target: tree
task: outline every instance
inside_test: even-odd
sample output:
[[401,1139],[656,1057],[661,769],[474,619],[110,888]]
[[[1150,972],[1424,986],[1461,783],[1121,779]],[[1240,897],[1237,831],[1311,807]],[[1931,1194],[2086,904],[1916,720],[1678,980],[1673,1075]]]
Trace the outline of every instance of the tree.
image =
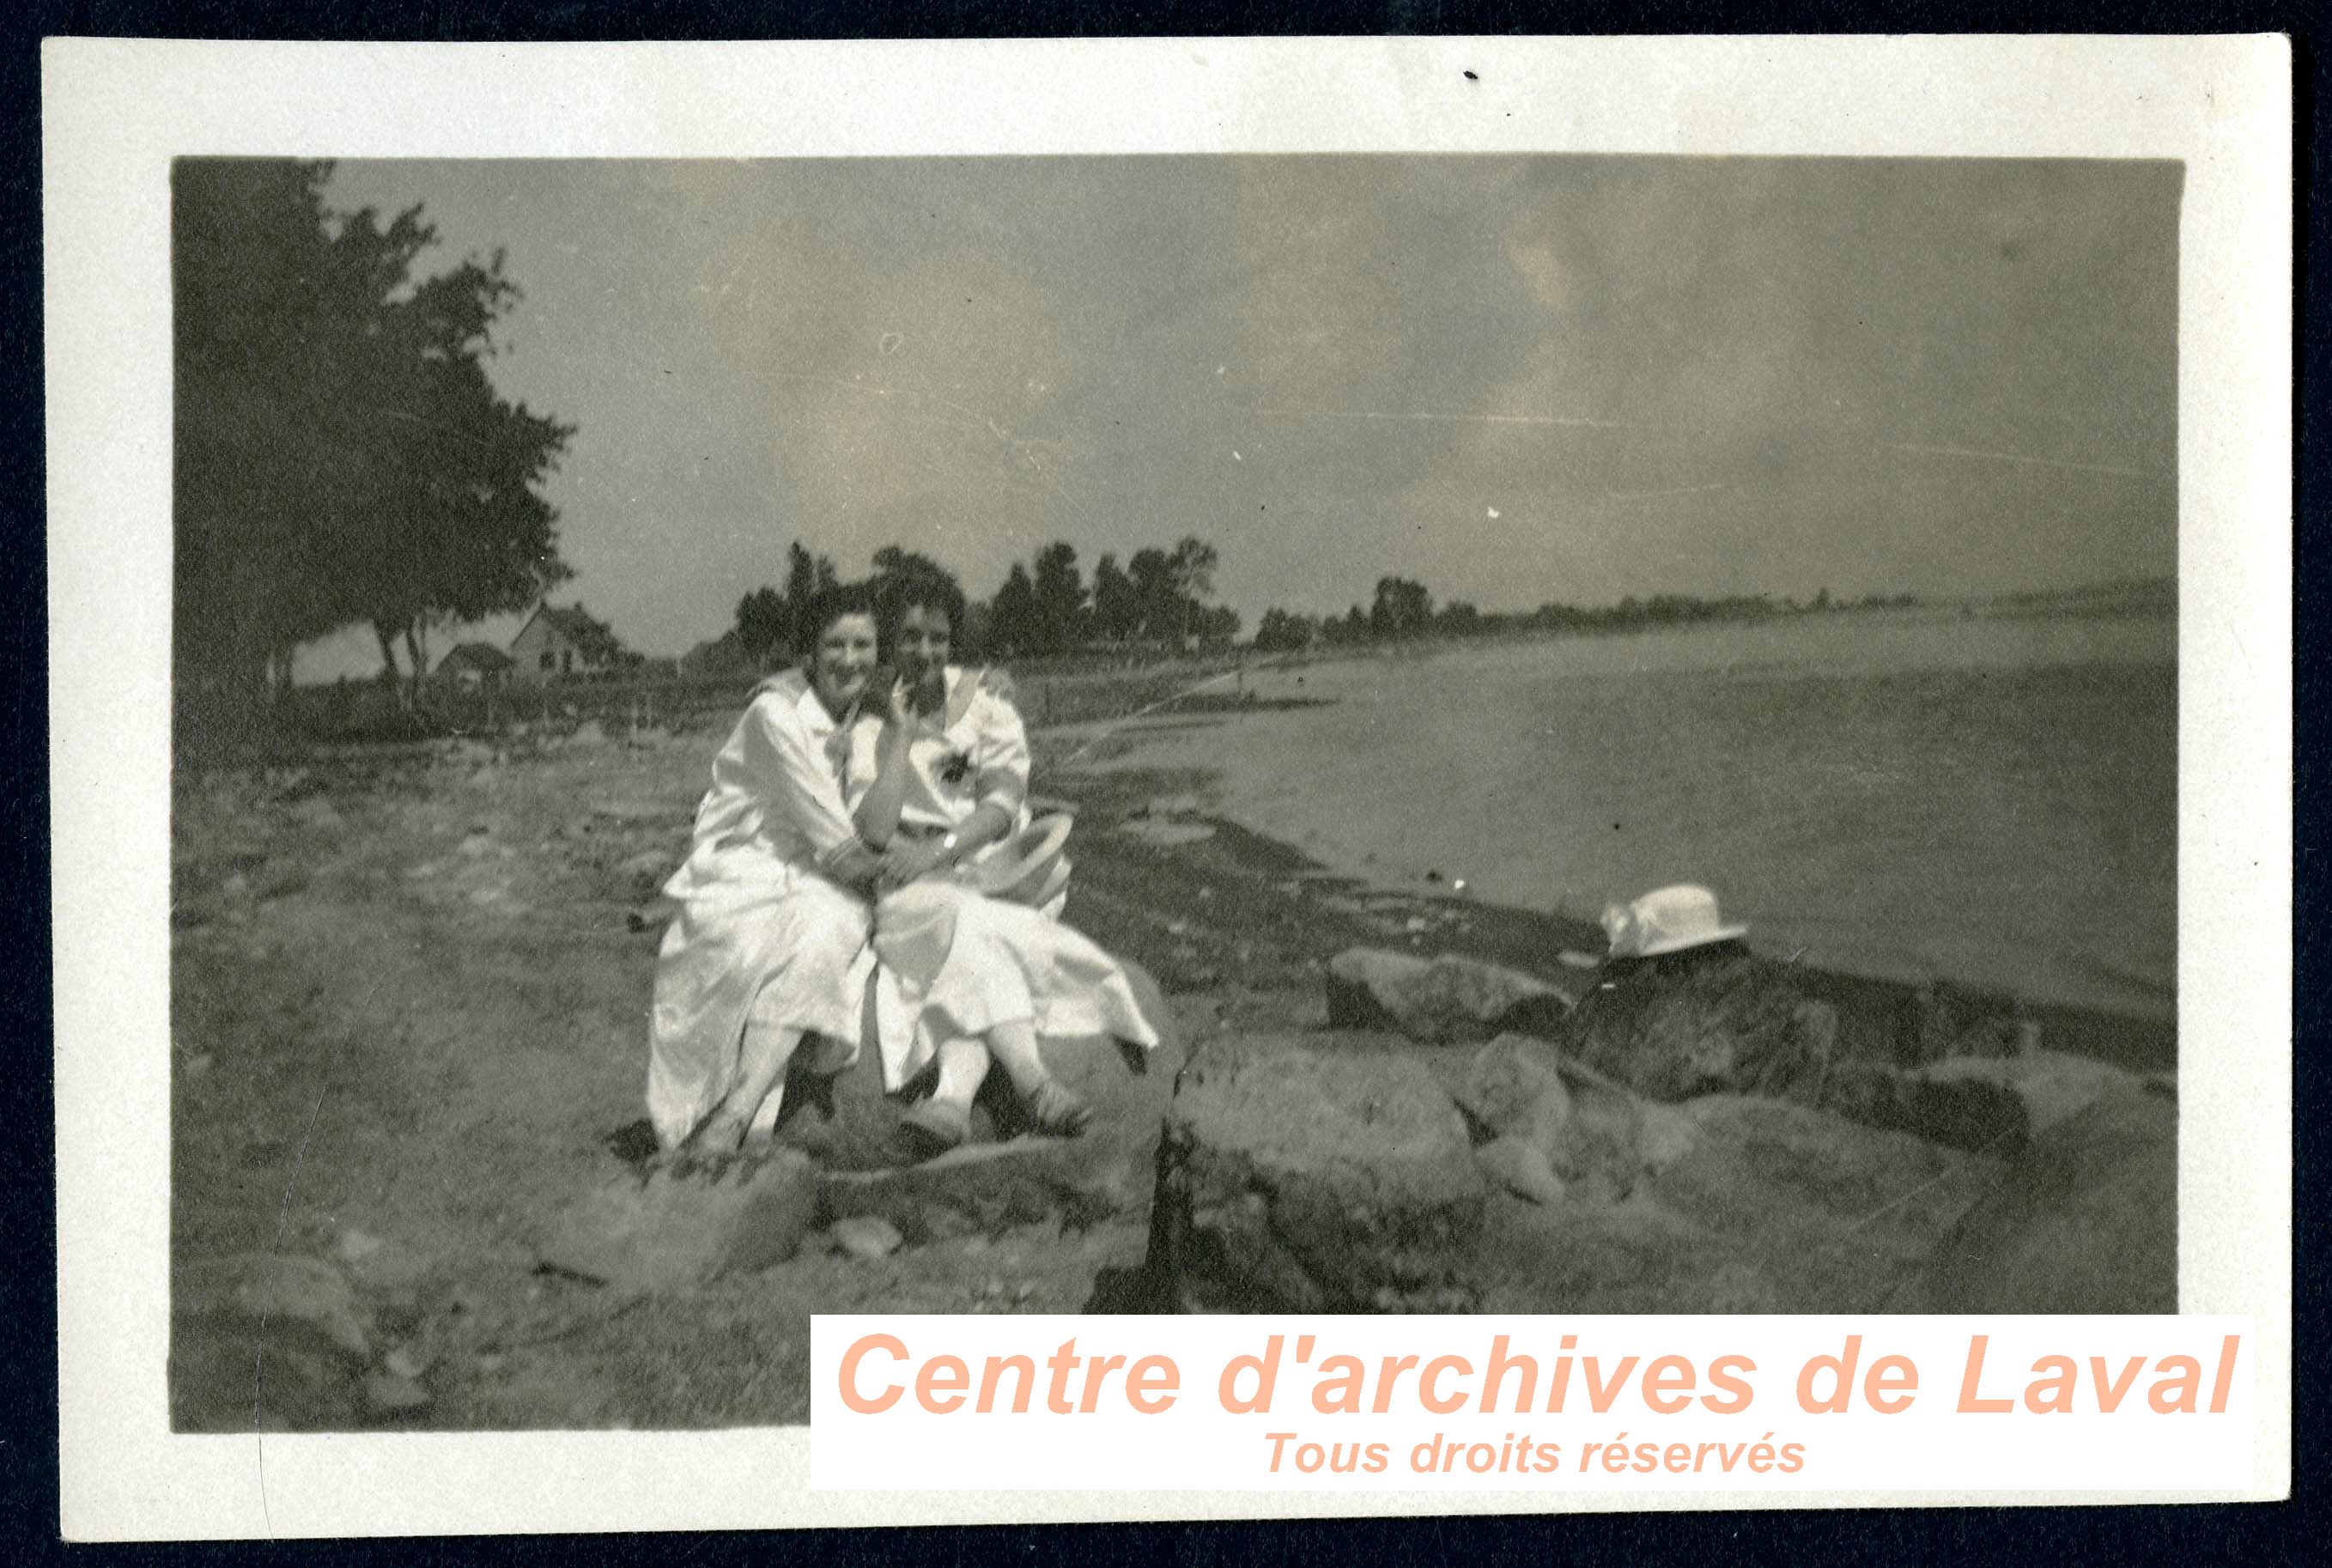
[[1168,559],[1177,602],[1175,635],[1185,642],[1195,630],[1204,636],[1204,626],[1200,624],[1203,601],[1212,596],[1214,574],[1219,560],[1214,547],[1192,535],[1180,540]]
[[519,298],[498,256],[418,280],[414,267],[435,236],[416,206],[384,225],[370,209],[336,218],[322,200],[330,165],[272,159],[187,158],[173,166],[175,655],[179,685],[209,722],[244,723],[288,676],[297,645],[360,620],[371,622],[393,681],[396,641],[402,637],[418,684],[431,624],[522,607],[569,574],[557,551],[557,512],[538,494],[573,429],[500,398],[485,372],[493,324]]
[[1131,577],[1120,568],[1113,554],[1104,554],[1096,562],[1092,593],[1094,630],[1098,637],[1119,643],[1137,634],[1140,628],[1141,597]]
[[1063,540],[1045,546],[1036,557],[1032,590],[1037,636],[1035,651],[1058,654],[1075,645],[1082,638],[1087,596],[1073,546]]
[[999,651],[1013,655],[1031,650],[1042,634],[1041,607],[1030,576],[1020,563],[1015,561],[992,602],[988,621],[988,636]]
[[1447,635],[1464,636],[1476,635],[1484,629],[1484,619],[1477,607],[1467,601],[1458,600],[1443,606],[1433,619],[1438,630]]
[[1380,578],[1367,622],[1371,635],[1381,639],[1414,636],[1430,627],[1432,613],[1432,598],[1421,583],[1394,576]]
[[1257,629],[1253,645],[1257,652],[1276,652],[1298,650],[1309,645],[1318,632],[1318,624],[1312,617],[1290,613],[1274,606],[1266,611]]
[[1228,606],[1215,606],[1198,609],[1191,628],[1202,647],[1219,649],[1235,643],[1241,626],[1241,619],[1237,611]]
[[1134,552],[1128,564],[1135,611],[1134,634],[1148,640],[1179,635],[1181,620],[1181,603],[1171,559],[1166,551],[1156,548],[1144,548]]
[[746,595],[738,605],[735,631],[740,650],[755,667],[766,669],[774,662],[781,662],[788,655],[793,617],[791,605],[773,588],[765,586]]

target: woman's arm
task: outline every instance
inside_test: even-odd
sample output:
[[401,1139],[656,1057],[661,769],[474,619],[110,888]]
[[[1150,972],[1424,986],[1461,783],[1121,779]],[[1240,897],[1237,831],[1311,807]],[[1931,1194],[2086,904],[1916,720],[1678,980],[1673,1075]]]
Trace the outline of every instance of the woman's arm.
[[766,780],[772,808],[802,833],[819,868],[835,880],[863,888],[871,884],[879,869],[879,859],[863,844],[845,807],[837,772],[821,747],[812,740],[783,698],[772,695],[757,701],[750,711],[753,722],[748,731],[746,760],[755,777]]
[[911,776],[909,748],[916,733],[916,721],[908,707],[903,684],[895,681],[888,695],[888,713],[876,743],[877,760],[875,777],[855,811],[855,829],[860,839],[875,851],[888,850],[895,836]]

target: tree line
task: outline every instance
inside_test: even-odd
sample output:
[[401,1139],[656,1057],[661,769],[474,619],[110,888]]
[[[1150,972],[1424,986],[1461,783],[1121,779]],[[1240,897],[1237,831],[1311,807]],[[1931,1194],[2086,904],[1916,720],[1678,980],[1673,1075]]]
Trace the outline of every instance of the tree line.
[[247,730],[290,685],[295,648],[357,624],[372,628],[392,683],[402,645],[415,683],[426,669],[429,630],[522,608],[571,574],[559,553],[558,512],[540,493],[576,428],[499,396],[487,373],[495,324],[521,297],[500,253],[425,277],[416,266],[436,235],[417,206],[385,222],[373,209],[333,213],[324,201],[330,164],[275,159],[183,158],[172,169],[174,348],[174,674],[179,693],[201,723]]
[[[1027,563],[1014,561],[999,588],[987,600],[970,600],[955,572],[925,554],[892,544],[875,551],[871,559],[872,580],[879,594],[895,581],[916,577],[937,579],[964,611],[958,635],[966,644],[999,656],[1047,656],[1099,646],[1224,646],[1238,636],[1240,619],[1230,607],[1210,603],[1220,557],[1213,544],[1188,536],[1171,547],[1145,547],[1132,552],[1122,568],[1114,552],[1099,556],[1088,584],[1074,546],[1063,540],[1047,544]],[[797,541],[789,546],[785,585],[759,587],[740,599],[733,624],[722,636],[692,651],[685,662],[699,673],[773,667],[788,660],[795,645],[798,619],[817,593],[838,580],[835,561]]]
[[[1739,595],[1706,598],[1684,595],[1631,596],[1610,606],[1582,607],[1550,602],[1528,612],[1485,612],[1470,602],[1457,599],[1438,607],[1423,583],[1394,575],[1380,578],[1370,607],[1352,605],[1344,615],[1319,617],[1272,607],[1260,619],[1252,645],[1258,652],[1287,652],[1314,645],[1345,646],[1435,636],[1467,636],[1524,631],[1582,632],[1623,631],[1698,622],[1749,619],[1848,607],[1833,602],[1826,587],[1806,606],[1766,595]],[[1872,596],[1857,602],[1857,608],[1900,607],[1918,602],[1914,595]]]

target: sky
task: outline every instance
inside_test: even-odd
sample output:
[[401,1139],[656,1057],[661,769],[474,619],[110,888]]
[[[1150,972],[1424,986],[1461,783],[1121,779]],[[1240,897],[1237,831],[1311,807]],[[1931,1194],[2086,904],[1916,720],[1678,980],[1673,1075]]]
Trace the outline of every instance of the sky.
[[[524,298],[501,322],[492,375],[505,395],[578,426],[547,492],[575,578],[553,600],[583,603],[642,653],[674,655],[726,629],[743,594],[779,581],[795,539],[857,575],[890,542],[936,556],[981,597],[1048,540],[1069,540],[1083,564],[1197,534],[1220,551],[1217,592],[1252,626],[1267,606],[1337,613],[1395,573],[1490,610],[1673,594],[1993,594],[2175,572],[2177,165],[2158,162],[1663,158],[1558,156],[341,162],[328,192],[340,209],[421,207],[439,232],[429,271],[501,248]],[[362,631],[302,655],[303,675],[368,672],[379,655]],[[507,640],[511,618],[462,633]]]

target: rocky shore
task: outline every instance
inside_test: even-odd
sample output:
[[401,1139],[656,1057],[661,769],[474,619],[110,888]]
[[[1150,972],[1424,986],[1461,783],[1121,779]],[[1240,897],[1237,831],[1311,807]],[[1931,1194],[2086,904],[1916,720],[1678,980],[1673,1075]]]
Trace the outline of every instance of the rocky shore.
[[1084,1139],[1021,1137],[1007,1104],[984,1108],[981,1142],[926,1165],[904,1164],[870,1061],[837,1081],[792,1085],[779,1148],[715,1170],[655,1162],[638,1107],[660,881],[680,855],[718,730],[613,736],[584,727],[183,776],[173,808],[173,1415],[181,1429],[728,1426],[806,1420],[808,1316],[816,1311],[2167,1311],[2175,1307],[2175,1100],[2160,1045],[2095,1018],[2025,1030],[1968,999],[1907,997],[1734,954],[1723,980],[1582,968],[1599,935],[1524,912],[1363,889],[1209,814],[1204,779],[1066,767],[1072,745],[1039,737],[1038,787],[1076,811],[1071,921],[1142,968],[1176,1028],[1145,1059],[1104,1040],[1047,1041],[1047,1053],[1103,1109]]

